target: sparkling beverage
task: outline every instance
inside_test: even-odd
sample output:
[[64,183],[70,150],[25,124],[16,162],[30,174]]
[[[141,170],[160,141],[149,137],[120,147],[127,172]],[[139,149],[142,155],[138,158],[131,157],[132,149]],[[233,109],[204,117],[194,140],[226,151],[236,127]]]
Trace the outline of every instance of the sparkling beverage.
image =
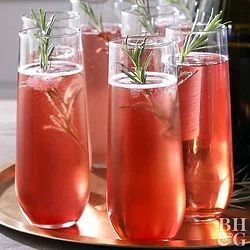
[[65,226],[69,226],[77,221],[81,215],[88,201],[89,191],[89,166],[88,143],[87,111],[84,104],[86,100],[86,92],[82,70],[82,66],[72,63],[59,63],[53,62],[50,71],[43,73],[36,64],[26,66],[19,68],[17,107],[17,143],[16,176],[16,190],[19,204],[31,223],[42,227],[53,228]]
[[179,113],[178,93],[174,78],[166,74],[148,73],[148,85],[133,84],[126,78],[117,78],[110,82],[110,95],[108,155],[107,192],[108,213],[113,226],[121,238],[140,239],[148,240],[153,239],[166,239],[174,237],[182,222],[185,209],[185,195],[182,152]]
[[233,175],[231,125],[230,93],[228,57],[211,53],[202,53],[197,52],[189,54],[181,68],[181,71],[192,72],[195,74],[179,86],[180,96],[180,104],[183,146],[184,154],[184,163],[186,184],[187,196],[187,202],[186,217],[199,220],[208,219],[212,219],[219,216],[228,205],[232,191],[233,185]]
[[118,25],[105,26],[105,32],[98,32],[88,27],[82,27],[83,52],[84,56],[85,74],[88,96],[88,105],[90,128],[90,132],[92,148],[93,164],[95,166],[102,166],[106,165],[107,143],[108,108],[108,42],[112,39],[120,37],[120,29]]

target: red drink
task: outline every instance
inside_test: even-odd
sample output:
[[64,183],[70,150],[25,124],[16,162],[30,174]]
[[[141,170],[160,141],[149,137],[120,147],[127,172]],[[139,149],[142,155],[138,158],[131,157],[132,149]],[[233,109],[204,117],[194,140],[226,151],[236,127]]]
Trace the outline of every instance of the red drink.
[[82,35],[83,43],[83,49],[85,70],[85,74],[88,96],[88,106],[90,126],[90,132],[92,148],[93,160],[94,165],[106,165],[107,137],[108,113],[108,43],[111,39],[120,37],[120,29],[118,25],[110,26],[105,28],[105,32],[100,33],[83,27]]
[[182,71],[196,72],[196,74],[186,81],[180,86],[180,103],[184,156],[185,176],[186,180],[187,198],[187,204],[186,217],[199,220],[213,219],[221,214],[229,202],[233,186],[232,140],[231,135],[231,128],[229,78],[229,74],[228,61],[227,57],[211,53],[191,53],[187,58],[184,65],[182,67]]
[[18,201],[25,214],[32,223],[41,227],[54,228],[72,225],[79,219],[88,201],[89,191],[89,168],[88,145],[87,114],[86,105],[84,105],[86,98],[86,92],[82,72],[82,67],[78,65],[67,63],[61,64],[54,62],[49,73],[38,73],[40,69],[36,66],[27,66],[19,69],[19,79],[17,105],[17,151],[16,174],[16,188]]
[[167,74],[160,74],[154,73],[153,77],[148,73],[148,85],[129,84],[128,78],[117,78],[110,81],[110,99],[108,155],[107,184],[107,194],[108,212],[113,226],[121,238],[140,239],[166,239],[174,237],[182,222],[185,209],[185,196],[182,153],[177,88],[173,81],[174,77],[166,78]]

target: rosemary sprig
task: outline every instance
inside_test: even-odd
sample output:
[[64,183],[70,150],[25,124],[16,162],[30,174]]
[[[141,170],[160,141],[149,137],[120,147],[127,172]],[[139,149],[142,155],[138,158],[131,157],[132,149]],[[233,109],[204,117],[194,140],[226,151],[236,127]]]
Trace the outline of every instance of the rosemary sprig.
[[99,32],[104,32],[103,22],[102,19],[102,15],[98,16],[100,17],[98,19],[92,8],[88,3],[82,2],[80,3],[80,7],[84,13],[88,16],[89,20],[89,25],[93,28],[97,30]]
[[133,1],[129,1],[137,6],[136,7],[134,11],[139,15],[139,22],[145,29],[148,33],[153,34],[156,32],[156,28],[153,22],[152,17],[150,10],[149,0],[131,0]]
[[33,8],[30,9],[30,14],[31,18],[35,23],[37,26],[39,22],[39,20],[36,13],[35,12]]
[[246,166],[235,174],[235,184],[234,182],[235,189],[233,193],[231,198],[230,205],[228,206],[241,209],[245,209],[241,204],[250,202],[250,178],[248,175],[248,173],[247,172],[241,180],[239,176],[239,175],[247,169],[248,167]]
[[[147,39],[146,35],[141,42],[137,41],[134,49],[128,49],[128,36],[125,38],[123,50],[128,57],[131,61],[134,66],[130,68],[121,63],[120,65],[122,66],[121,72],[125,74],[134,84],[147,84],[147,76],[146,72],[150,64],[152,57],[153,52],[152,50],[146,58],[143,64],[143,52],[144,54]],[[144,89],[143,92],[146,102],[138,103],[132,105],[124,106],[119,107],[125,109],[141,110],[152,113],[161,121],[165,128],[162,133],[164,136],[168,136],[168,131],[173,128],[172,122],[176,113],[175,110],[176,102],[174,102],[174,106],[173,111],[168,117],[165,110],[165,109],[159,106],[159,104],[155,101],[150,89]]]
[[214,16],[214,14],[213,9],[212,9],[210,17],[203,31],[194,35],[193,33],[195,30],[196,32],[199,15],[199,10],[197,11],[195,20],[192,27],[190,32],[187,35],[185,39],[183,47],[180,50],[180,60],[179,64],[177,68],[178,74],[178,83],[179,85],[183,83],[195,75],[198,71],[194,72],[195,73],[192,72],[182,71],[182,64],[187,56],[192,52],[205,47],[208,41],[208,32],[216,31],[217,30],[221,27],[222,23],[222,19],[221,18],[223,13],[222,11],[218,14]]
[[133,64],[133,68],[129,68],[123,64],[121,64],[122,68],[121,72],[128,76],[134,83],[145,84],[147,76],[146,71],[150,63],[152,56],[152,50],[146,59],[145,63],[143,65],[142,62],[143,51],[144,53],[147,37],[148,36],[145,36],[140,44],[139,40],[138,40],[134,49],[128,49],[128,37],[129,39],[128,35],[125,39],[124,46],[123,50],[130,59]]
[[187,4],[182,0],[165,0],[166,3],[173,4],[177,6],[178,6],[179,10],[184,11],[182,12],[186,13],[190,12],[188,8],[187,9]]
[[86,153],[85,148],[80,139],[80,135],[77,129],[74,125],[73,118],[73,114],[72,110],[75,103],[82,90],[82,85],[78,83],[74,83],[69,85],[63,96],[56,88],[52,88],[46,91],[46,95],[54,110],[55,114],[51,114],[50,119],[53,125],[44,126],[44,130],[51,129],[68,134],[79,146],[83,153]]
[[51,63],[49,63],[50,59],[55,47],[53,43],[49,45],[50,33],[51,35],[52,28],[56,20],[55,13],[51,16],[48,22],[46,20],[46,11],[42,9],[39,9],[38,14],[32,9],[31,10],[31,16],[36,23],[39,27],[40,28],[38,32],[34,34],[38,42],[38,49],[40,65],[40,68],[44,71],[48,70],[51,66]]
[[208,32],[216,31],[217,30],[221,27],[222,23],[222,11],[218,14],[214,16],[214,13],[212,9],[212,11],[209,20],[206,25],[203,31],[194,35],[192,32],[196,31],[198,21],[199,13],[199,11],[197,11],[196,17],[191,30],[188,34],[185,39],[184,45],[180,51],[180,57],[181,63],[185,60],[186,56],[191,52],[195,51],[202,48],[207,45],[208,37]]

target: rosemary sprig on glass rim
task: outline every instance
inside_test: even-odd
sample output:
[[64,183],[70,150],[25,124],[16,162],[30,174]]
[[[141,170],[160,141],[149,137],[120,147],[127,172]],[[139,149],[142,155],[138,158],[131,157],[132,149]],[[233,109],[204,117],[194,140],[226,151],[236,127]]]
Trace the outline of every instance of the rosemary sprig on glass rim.
[[184,12],[184,14],[186,14],[190,12],[187,6],[187,2],[186,4],[183,0],[165,0],[166,3],[175,5],[179,8],[178,9]]
[[98,16],[100,17],[98,19],[92,8],[89,4],[85,2],[81,2],[80,5],[80,7],[84,13],[88,16],[89,20],[89,25],[93,28],[97,30],[99,32],[104,32],[104,28],[102,19],[102,15]]
[[221,18],[223,13],[222,11],[218,14],[214,16],[214,12],[212,8],[210,17],[203,31],[201,31],[194,35],[193,32],[197,29],[199,14],[199,10],[197,11],[195,20],[190,31],[185,38],[184,44],[182,48],[181,47],[179,55],[180,61],[177,69],[178,71],[178,84],[180,85],[195,75],[198,71],[192,72],[184,71],[184,72],[180,69],[182,69],[182,65],[181,65],[185,60],[186,57],[192,52],[200,49],[205,48],[208,41],[208,33],[214,31],[218,30],[223,24],[222,25],[222,20]]
[[145,29],[148,33],[153,34],[156,32],[156,28],[154,24],[153,23],[152,17],[150,9],[149,0],[132,0],[131,3],[136,5],[136,7],[134,10],[139,16],[139,22]]
[[128,76],[134,83],[145,84],[147,76],[146,72],[151,60],[153,51],[151,51],[146,59],[144,64],[142,64],[142,60],[143,52],[144,52],[147,38],[147,36],[145,36],[140,44],[139,39],[136,43],[136,44],[135,48],[130,50],[128,47],[128,41],[129,37],[128,35],[125,39],[123,50],[125,53],[130,59],[133,64],[133,68],[129,68],[123,64],[121,64],[122,68],[121,72]]
[[[68,86],[63,96],[56,87],[52,87],[45,91],[45,93],[51,105],[54,110],[54,114],[50,114],[50,119],[52,124],[44,126],[45,130],[49,129],[53,129],[67,134],[77,143],[84,154],[86,154],[86,151],[82,142],[80,138],[80,135],[76,127],[74,126],[73,113],[72,114],[73,107],[79,95],[82,90],[81,84],[77,83]],[[55,22],[55,13],[51,16],[48,22],[46,22],[46,11],[39,8],[38,14],[31,8],[31,18],[35,21],[37,26],[39,27],[39,31],[34,34],[37,39],[38,43],[38,51],[40,59],[40,66],[42,70],[46,71],[51,67],[50,58],[53,52],[54,48],[54,44],[49,44],[49,40],[52,29]],[[23,84],[22,87],[27,85],[28,84]]]
[[[135,48],[131,49],[129,48],[128,43],[129,36],[127,36],[124,41],[124,45],[123,50],[133,64],[134,65],[130,68],[125,65],[121,63],[120,64],[122,68],[121,71],[123,73],[130,79],[132,83],[137,84],[147,84],[147,74],[146,72],[150,64],[153,54],[153,50],[149,54],[145,59],[145,61],[143,64],[143,56],[146,46],[147,36],[144,37],[140,43],[140,39],[138,39],[135,45]],[[145,95],[146,102],[141,102],[126,106],[121,106],[120,108],[126,109],[141,110],[152,113],[161,121],[165,128],[162,134],[167,137],[169,131],[173,126],[172,122],[176,113],[175,110],[167,117],[165,110],[160,107],[159,104],[155,101],[153,96],[150,90],[145,88],[143,91],[144,97]],[[174,106],[176,106],[176,102],[174,102]],[[177,101],[177,98],[174,100]]]
[[48,70],[51,66],[50,59],[55,47],[53,43],[51,44],[49,43],[50,37],[51,32],[56,19],[55,14],[55,13],[50,17],[48,22],[47,23],[46,16],[47,14],[45,10],[41,9],[39,9],[38,14],[32,9],[31,10],[31,15],[32,19],[37,23],[35,24],[39,26],[39,30],[33,35],[36,37],[38,44],[38,51],[40,64],[40,68],[44,71]]
[[35,23],[37,26],[39,22],[39,18],[38,18],[36,13],[35,12],[33,8],[31,8],[30,11],[30,16],[31,18]]
[[192,52],[200,49],[206,46],[206,45],[208,41],[208,33],[211,32],[218,30],[223,24],[222,22],[222,18],[221,18],[223,13],[222,11],[218,14],[214,16],[214,12],[212,8],[210,17],[203,31],[199,32],[198,32],[194,36],[193,32],[196,31],[198,20],[199,14],[199,10],[197,11],[195,20],[192,27],[190,32],[187,35],[185,39],[184,44],[180,51],[180,61],[182,64],[188,54]]

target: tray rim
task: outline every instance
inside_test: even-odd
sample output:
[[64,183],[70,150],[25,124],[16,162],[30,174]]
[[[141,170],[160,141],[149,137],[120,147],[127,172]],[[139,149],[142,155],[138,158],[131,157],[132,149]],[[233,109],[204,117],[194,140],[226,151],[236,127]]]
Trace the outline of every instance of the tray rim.
[[[196,249],[217,248],[219,247],[217,239],[204,239],[202,243],[207,242],[206,246],[199,245],[200,240],[181,240],[181,239],[165,241],[146,241],[142,242],[138,241],[130,241],[122,239],[99,238],[87,236],[78,235],[71,238],[68,237],[69,234],[64,232],[60,232],[56,230],[47,230],[41,229],[30,224],[29,223],[25,224],[15,219],[10,217],[5,214],[0,210],[0,225],[19,232],[35,236],[49,239],[56,240],[63,242],[69,242],[81,244],[92,245],[107,247],[119,247],[134,248],[157,249],[167,248],[190,249]],[[2,166],[0,172],[0,182],[1,178],[4,174],[9,174],[13,183],[9,186],[15,185],[14,178],[15,180],[15,162],[10,162]],[[250,236],[246,236],[246,245],[250,244]],[[180,246],[177,242],[181,243],[182,242],[186,244],[188,243],[188,246]],[[235,246],[231,242],[228,246]],[[0,184],[1,187],[1,181]]]

